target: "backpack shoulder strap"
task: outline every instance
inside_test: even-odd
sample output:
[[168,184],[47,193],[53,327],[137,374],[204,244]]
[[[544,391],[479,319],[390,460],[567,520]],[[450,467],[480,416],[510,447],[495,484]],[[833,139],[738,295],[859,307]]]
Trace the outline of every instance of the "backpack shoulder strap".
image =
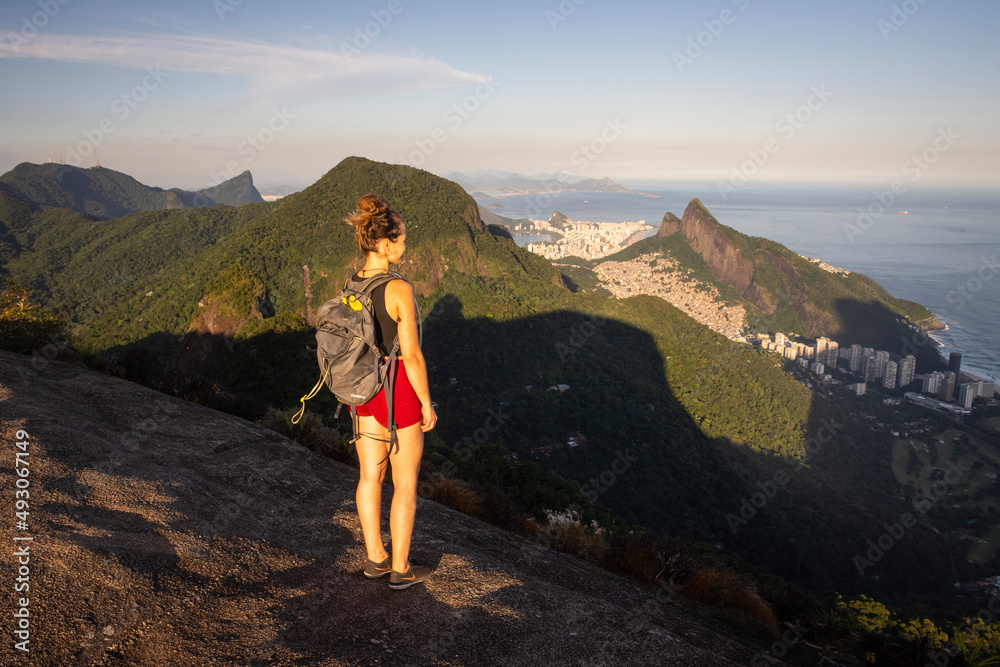
[[400,274],[393,271],[383,272],[359,281],[353,279],[353,274],[346,280],[344,289],[351,289],[360,293],[369,293],[381,285],[395,279],[407,280]]

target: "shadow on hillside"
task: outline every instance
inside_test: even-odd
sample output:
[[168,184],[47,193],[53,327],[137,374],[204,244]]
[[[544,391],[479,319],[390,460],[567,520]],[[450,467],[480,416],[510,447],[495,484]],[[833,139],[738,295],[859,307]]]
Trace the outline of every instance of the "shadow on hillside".
[[[664,361],[652,335],[627,323],[569,311],[551,312],[509,321],[464,317],[461,300],[449,294],[425,317],[424,351],[440,419],[437,434],[449,445],[476,453],[484,443],[500,444],[522,461],[535,460],[578,482],[586,494],[619,513],[631,524],[728,548],[764,569],[813,587],[830,587],[844,593],[907,591],[915,577],[932,578],[934,569],[955,569],[942,542],[912,531],[906,535],[907,548],[891,552],[877,572],[883,576],[897,568],[899,576],[859,577],[852,557],[865,552],[866,541],[880,538],[882,522],[895,522],[906,509],[882,452],[870,446],[871,431],[848,424],[813,393],[805,436],[812,452],[805,465],[725,439],[708,437],[675,394],[692,388],[670,386],[664,373]],[[222,366],[226,391],[250,396],[260,404],[292,409],[317,378],[312,328],[274,331],[237,343]],[[717,359],[705,359],[697,382],[706,387],[727,373],[727,345],[719,346]],[[321,411],[329,424],[335,402],[326,397],[310,402],[309,411]],[[558,503],[559,496],[542,487],[521,490],[523,496]],[[865,304],[840,304],[861,313]],[[162,346],[164,333],[148,339]]]
[[937,344],[926,334],[912,329],[907,325],[899,321],[900,317],[887,308],[882,302],[873,301],[868,303],[850,299],[839,299],[833,304],[839,321],[845,323],[836,337],[842,346],[856,343],[877,350],[887,350],[895,362],[907,355],[914,355],[917,360],[917,372],[922,373],[927,371],[945,369],[947,365],[939,353]]
[[[804,409],[808,411],[801,446],[807,455],[804,463],[772,452],[755,451],[738,440],[710,437],[678,398],[679,393],[698,392],[721,381],[734,361],[728,344],[704,347],[717,357],[704,359],[692,387],[671,387],[664,373],[664,360],[652,335],[630,324],[566,310],[500,322],[488,317],[465,318],[458,298],[445,298],[426,320],[424,345],[441,419],[439,433],[451,447],[472,449],[484,439],[504,446],[523,460],[535,460],[578,482],[587,494],[621,514],[629,523],[730,548],[766,570],[809,585],[847,593],[868,592],[903,597],[912,592],[914,579],[928,581],[943,571],[958,573],[966,568],[962,558],[929,529],[905,535],[907,547],[888,552],[874,575],[859,576],[854,558],[907,510],[885,452],[878,424],[854,418],[859,406],[851,400],[837,404],[824,386],[815,386]],[[730,421],[766,422],[767,403],[746,394],[732,397]],[[865,304],[840,304],[861,313]],[[506,418],[497,426],[497,414]]]

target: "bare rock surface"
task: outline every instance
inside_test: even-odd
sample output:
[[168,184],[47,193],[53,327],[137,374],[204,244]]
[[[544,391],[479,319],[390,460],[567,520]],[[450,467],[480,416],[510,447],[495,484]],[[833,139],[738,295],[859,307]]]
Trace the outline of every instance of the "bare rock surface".
[[[300,445],[252,423],[71,364],[0,352],[0,430],[2,497],[4,586],[19,571],[12,550],[13,536],[30,537],[29,582],[30,654],[14,649],[10,631],[15,598],[5,590],[2,612],[5,642],[1,650],[4,665],[623,665],[746,665],[759,649],[696,617],[669,599],[592,566],[421,498],[411,559],[437,568],[430,580],[403,591],[389,591],[386,581],[362,577],[365,553],[353,499],[358,471],[312,453]],[[14,453],[19,429],[28,434],[30,510],[27,531],[14,526]],[[390,490],[384,489],[386,537]]]

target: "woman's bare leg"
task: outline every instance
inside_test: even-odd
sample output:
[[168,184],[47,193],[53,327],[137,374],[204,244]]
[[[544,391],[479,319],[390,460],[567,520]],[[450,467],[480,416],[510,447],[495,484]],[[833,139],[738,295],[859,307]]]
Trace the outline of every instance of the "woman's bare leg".
[[393,496],[390,515],[390,530],[392,542],[392,569],[398,572],[405,572],[409,566],[408,557],[413,529],[417,498],[417,483],[424,442],[424,435],[419,423],[397,431],[399,446],[390,457],[392,468]]
[[356,504],[365,541],[368,558],[376,562],[381,562],[388,556],[383,543],[381,531],[381,492],[388,462],[386,455],[388,451],[388,444],[372,437],[388,439],[388,432],[371,415],[358,417],[360,437],[355,441],[360,465],[360,476],[356,494]]

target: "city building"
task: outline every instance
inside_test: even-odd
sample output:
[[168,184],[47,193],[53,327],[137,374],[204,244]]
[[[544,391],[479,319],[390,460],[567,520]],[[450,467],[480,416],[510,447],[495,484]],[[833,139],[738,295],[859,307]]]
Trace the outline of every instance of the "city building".
[[953,401],[956,382],[956,373],[949,371],[944,374],[944,378],[940,381],[938,389],[938,396],[942,402],[949,403]]
[[949,357],[949,371],[955,374],[956,377],[959,377],[960,373],[961,363],[962,357],[961,353],[956,352],[952,352]]
[[860,396],[866,394],[866,389],[867,385],[863,381],[850,386],[854,391],[856,395]]
[[942,373],[938,371],[935,371],[924,376],[922,386],[922,393],[938,394],[939,386],[943,377]]
[[849,369],[853,372],[860,372],[863,359],[863,352],[861,344],[852,344],[849,353]]
[[873,382],[878,376],[877,372],[878,368],[877,359],[872,348],[865,348],[862,359],[861,370],[865,383]]
[[903,388],[910,384],[914,378],[916,366],[916,360],[914,355],[908,355],[899,362],[898,369],[898,387]]
[[829,344],[833,342],[829,339],[824,337],[819,337],[813,347],[814,351],[813,359],[817,362],[827,364],[827,353],[829,348]]
[[971,408],[974,400],[977,396],[978,387],[972,383],[968,383],[964,385],[961,385],[958,404],[964,408]]
[[876,378],[881,379],[885,377],[886,373],[887,365],[890,359],[889,352],[880,350],[881,351],[876,352]]
[[892,361],[887,361],[886,368],[883,378],[883,387],[887,389],[891,389],[896,387],[897,371],[897,364]]
[[827,352],[826,365],[836,368],[839,356],[839,343],[831,340],[828,344]]
[[810,369],[814,374],[819,375],[823,375],[825,370],[824,364],[817,361],[812,363]]
[[[979,397],[984,397],[988,399],[992,399],[995,389],[995,385],[992,381],[978,380],[961,385],[960,391],[964,391],[967,386],[972,394],[972,399]],[[959,402],[963,402],[962,394],[960,394]]]

